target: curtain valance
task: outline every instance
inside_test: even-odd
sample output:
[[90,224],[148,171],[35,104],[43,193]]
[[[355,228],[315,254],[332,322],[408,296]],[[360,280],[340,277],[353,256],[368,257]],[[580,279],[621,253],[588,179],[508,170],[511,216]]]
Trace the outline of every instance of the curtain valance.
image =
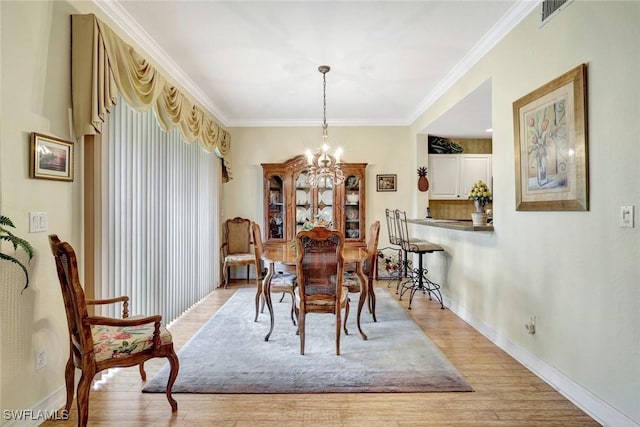
[[223,159],[223,177],[226,181],[231,178],[230,158],[230,134],[165,79],[147,60],[119,38],[112,30],[93,15],[72,15],[72,96],[74,129],[77,137],[89,134],[101,133],[106,116],[115,104],[118,92],[130,106],[139,111],[146,111],[153,107],[162,128],[169,131],[177,126],[186,142],[199,141],[205,150],[212,152]]

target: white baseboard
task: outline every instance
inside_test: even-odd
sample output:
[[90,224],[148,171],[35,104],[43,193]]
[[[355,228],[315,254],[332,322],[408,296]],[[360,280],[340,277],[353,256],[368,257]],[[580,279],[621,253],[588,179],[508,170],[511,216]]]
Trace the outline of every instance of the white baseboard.
[[619,427],[640,427],[640,425],[572,380],[556,369],[546,363],[527,350],[517,345],[505,337],[500,335],[492,328],[475,317],[463,307],[443,295],[445,306],[483,335],[552,387],[586,413],[604,426]]
[[35,427],[40,425],[49,419],[62,419],[63,414],[61,408],[66,404],[66,387],[63,385],[57,389],[51,394],[38,402],[31,409],[11,412],[2,414],[2,420],[9,420],[2,427]]

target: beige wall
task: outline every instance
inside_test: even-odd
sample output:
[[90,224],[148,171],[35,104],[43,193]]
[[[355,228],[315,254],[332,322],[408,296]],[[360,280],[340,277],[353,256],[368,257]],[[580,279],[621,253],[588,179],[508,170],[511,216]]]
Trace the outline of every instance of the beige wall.
[[[493,110],[493,168],[495,233],[474,235],[423,227],[415,232],[445,246],[448,254],[433,258],[433,273],[444,285],[444,291],[460,313],[531,367],[549,377],[575,398],[602,403],[597,412],[618,416],[616,425],[640,425],[640,264],[640,228],[626,229],[617,227],[619,205],[636,205],[636,225],[640,203],[640,94],[636,80],[640,74],[640,2],[572,2],[549,23],[539,29],[537,9],[468,73],[412,126],[413,132],[420,132],[447,109],[488,78],[492,80]],[[515,180],[512,102],[583,62],[588,64],[588,99],[590,212],[515,212]],[[530,313],[537,315],[537,333],[529,336],[523,327]]]
[[[0,90],[1,94],[0,163],[0,211],[14,220],[19,235],[28,239],[35,246],[36,254],[31,264],[31,286],[21,295],[22,278],[18,270],[4,262],[0,264],[0,306],[1,372],[0,405],[2,409],[29,409],[45,400],[63,385],[64,366],[68,352],[68,342],[63,304],[52,257],[48,248],[47,233],[28,234],[28,212],[47,212],[49,231],[58,233],[62,238],[77,244],[80,239],[80,197],[81,179],[79,161],[75,163],[76,180],[72,183],[30,179],[28,169],[29,135],[34,131],[71,140],[68,113],[70,107],[69,28],[69,5],[59,2],[2,2],[0,4],[1,16],[0,34],[2,58]],[[34,368],[34,351],[46,349],[47,366],[37,372]],[[76,146],[77,160],[82,158],[81,147]],[[3,250],[10,250],[9,246],[3,244]]]
[[[524,355],[584,390],[583,402],[593,399],[628,421],[639,425],[640,331],[639,229],[622,229],[617,226],[618,205],[634,204],[640,210],[640,133],[637,77],[640,73],[638,45],[640,14],[639,2],[574,2],[542,29],[537,29],[537,10],[410,127],[332,127],[329,116],[329,133],[333,144],[345,148],[345,161],[368,162],[367,223],[384,217],[385,207],[400,207],[423,217],[427,194],[416,192],[416,167],[427,165],[425,138],[419,134],[435,119],[489,77],[493,83],[493,163],[496,229],[495,234],[470,234],[422,229],[426,236],[446,246],[448,255],[435,259],[433,273],[443,281],[445,293],[459,311],[490,332],[502,346],[515,346]],[[69,183],[28,179],[28,133],[35,131],[70,139],[68,112],[70,105],[69,70],[69,16],[73,8],[66,2],[0,2],[1,33],[0,211],[16,220],[19,232],[35,244],[37,254],[31,265],[33,286],[20,295],[19,272],[0,264],[0,380],[0,405],[1,409],[57,408],[62,400],[64,360],[67,356],[66,325],[53,261],[44,234],[27,234],[28,211],[49,212],[49,229],[75,245],[81,246],[81,146],[77,146],[76,181]],[[582,62],[589,62],[590,212],[516,212],[511,102]],[[240,215],[262,220],[261,162],[280,162],[320,142],[320,126],[295,128],[231,128],[235,180],[223,186],[223,218]],[[398,173],[398,192],[376,193],[373,183],[377,173]],[[44,370],[34,371],[34,351],[46,347],[49,365]],[[529,337],[523,326],[530,312],[538,316],[538,334]],[[85,14],[92,3],[79,1],[72,3]],[[387,243],[385,226],[380,243]]]
[[[417,180],[414,141],[409,135],[408,128],[404,127],[332,127],[329,118],[329,142],[332,147],[342,146],[344,152],[343,157],[344,162],[367,162],[366,218],[368,227],[375,219],[382,221],[380,243],[387,244],[385,217],[385,207],[411,208],[417,187]],[[315,127],[304,127],[230,128],[232,139],[232,152],[234,179],[223,186],[223,210],[222,215],[224,219],[236,216],[248,217],[260,223],[263,228],[263,187],[261,163],[278,163],[303,153],[308,148],[314,149],[321,145],[321,124]],[[398,192],[375,192],[375,175],[392,173],[398,175]],[[422,165],[427,164],[425,156]]]

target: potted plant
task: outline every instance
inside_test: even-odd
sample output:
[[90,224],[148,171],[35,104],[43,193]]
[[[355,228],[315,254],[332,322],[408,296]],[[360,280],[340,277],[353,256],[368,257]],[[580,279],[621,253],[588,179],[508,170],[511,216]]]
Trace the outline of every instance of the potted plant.
[[[19,247],[26,252],[29,258],[29,263],[34,256],[34,250],[31,244],[25,240],[15,235],[5,227],[15,228],[15,226],[10,218],[0,214],[0,241],[6,241],[11,243],[15,252]],[[26,266],[19,260],[13,256],[2,252],[0,252],[0,259],[8,261],[17,264],[23,271],[25,275],[25,285],[23,290],[27,288],[29,284],[29,275]]]
[[471,215],[472,217],[473,225],[484,225],[487,223],[486,204],[492,201],[492,193],[487,184],[480,180],[474,183],[469,193],[468,199],[474,201],[475,211]]

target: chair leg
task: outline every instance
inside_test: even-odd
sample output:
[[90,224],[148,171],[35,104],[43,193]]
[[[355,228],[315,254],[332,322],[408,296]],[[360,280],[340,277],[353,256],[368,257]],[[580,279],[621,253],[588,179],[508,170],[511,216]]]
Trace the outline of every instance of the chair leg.
[[[345,306],[345,317],[343,323],[343,328],[345,335],[348,335],[349,334],[346,324],[347,326],[347,321],[349,313],[350,308],[349,301],[350,301],[348,297]],[[336,311],[339,312],[341,311],[341,308],[340,308]]]
[[177,402],[172,396],[172,388],[174,384],[178,374],[179,368],[179,361],[175,352],[172,347],[170,352],[167,356],[170,366],[170,373],[169,378],[167,383],[166,394],[168,400],[172,408],[172,412],[176,412],[178,408]]
[[246,279],[247,283],[249,283],[250,271],[250,265],[247,265],[246,268]]
[[89,397],[93,375],[87,375],[83,372],[80,379],[78,386],[76,400],[77,398],[78,423],[78,427],[86,427],[88,423]]
[[295,313],[295,296],[293,292],[290,292],[291,297],[292,301],[291,314],[291,318],[294,326],[296,326]]
[[142,381],[146,381],[146,373],[144,367],[144,362],[143,362],[139,364],[139,369]]
[[[340,355],[340,338],[342,325],[341,318],[341,312],[342,310],[340,306],[337,306],[336,309],[336,355]],[[348,300],[347,300],[346,304],[346,309],[348,309]]]
[[227,289],[226,288],[228,283],[228,266],[226,260],[223,264],[222,270],[223,278],[223,288]]
[[71,408],[73,402],[75,382],[75,368],[73,360],[73,346],[71,346],[70,351],[70,355],[66,365],[65,371],[66,393],[66,401],[65,408],[67,415]]
[[300,354],[304,356],[305,346],[305,314],[304,309],[301,308],[300,311],[298,322],[298,332],[300,336]]

